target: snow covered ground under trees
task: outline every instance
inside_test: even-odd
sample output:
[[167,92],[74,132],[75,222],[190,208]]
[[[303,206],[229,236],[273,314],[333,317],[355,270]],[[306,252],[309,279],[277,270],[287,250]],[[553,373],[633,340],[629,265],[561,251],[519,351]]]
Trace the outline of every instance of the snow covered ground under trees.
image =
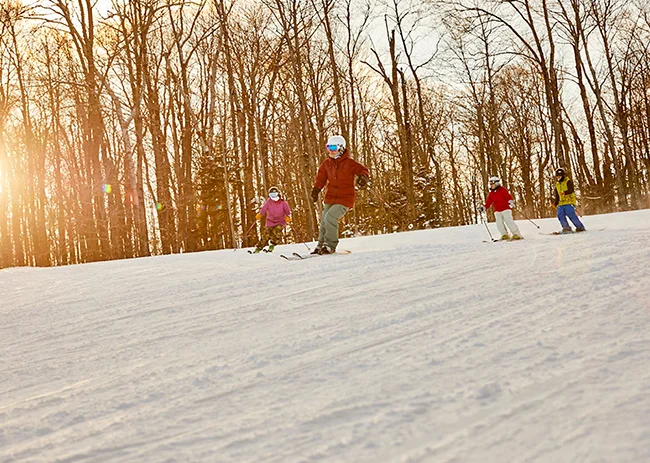
[[[206,252],[43,269],[19,268],[0,270],[0,462],[17,462],[646,462],[650,461],[650,210],[584,217],[588,233],[563,236],[540,235],[530,222],[518,220],[525,241],[488,243],[484,225],[345,239],[339,245],[353,254],[318,257],[303,261],[284,261],[279,254],[307,250],[303,244],[279,246],[273,254],[248,255],[245,250]],[[555,218],[536,222],[547,232],[560,228]]]

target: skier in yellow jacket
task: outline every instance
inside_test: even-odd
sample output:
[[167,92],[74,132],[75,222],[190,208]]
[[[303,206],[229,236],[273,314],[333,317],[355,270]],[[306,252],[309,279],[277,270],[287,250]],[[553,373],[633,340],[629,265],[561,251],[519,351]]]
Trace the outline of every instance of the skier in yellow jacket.
[[575,210],[576,202],[576,197],[572,180],[566,176],[565,170],[559,167],[556,171],[556,181],[554,193],[554,204],[557,209],[557,216],[562,226],[562,231],[559,233],[572,233],[572,230],[567,220],[567,216],[576,228],[575,232],[582,232],[586,231]]

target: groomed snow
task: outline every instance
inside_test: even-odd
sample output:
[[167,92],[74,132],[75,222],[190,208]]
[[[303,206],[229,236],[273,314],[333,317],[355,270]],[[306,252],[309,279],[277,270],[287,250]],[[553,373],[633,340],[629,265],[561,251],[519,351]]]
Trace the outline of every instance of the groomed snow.
[[[529,221],[517,221],[526,239],[510,243],[486,243],[487,233],[483,225],[348,239],[339,244],[353,254],[318,257],[304,261],[286,262],[278,254],[307,250],[303,244],[278,247],[273,254],[248,255],[245,250],[207,252],[44,269],[20,268],[0,270],[0,462],[19,462],[650,462],[650,210],[584,217],[588,233],[565,236],[542,236]],[[546,233],[560,227],[554,218],[536,221]]]

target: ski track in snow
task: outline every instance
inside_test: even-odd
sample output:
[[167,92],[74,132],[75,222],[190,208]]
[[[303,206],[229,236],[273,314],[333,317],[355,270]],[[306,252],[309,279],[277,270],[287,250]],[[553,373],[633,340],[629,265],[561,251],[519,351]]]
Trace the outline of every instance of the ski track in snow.
[[[650,462],[650,210],[585,217],[586,228],[605,230],[565,236],[542,236],[528,221],[518,221],[526,240],[509,243],[483,243],[487,233],[482,225],[341,240],[341,248],[353,250],[351,255],[324,256],[303,261],[284,261],[278,254],[307,251],[303,245],[279,246],[274,253],[254,255],[230,250],[99,263],[47,269],[21,268],[0,270],[0,462],[216,462]],[[555,218],[536,221],[546,232],[558,228]]]

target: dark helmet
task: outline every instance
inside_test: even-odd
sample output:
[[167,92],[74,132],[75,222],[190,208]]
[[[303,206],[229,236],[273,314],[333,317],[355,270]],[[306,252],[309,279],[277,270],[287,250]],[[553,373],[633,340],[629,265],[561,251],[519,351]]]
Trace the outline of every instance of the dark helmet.
[[555,172],[555,176],[564,176],[565,174],[565,170],[562,168],[558,168]]

